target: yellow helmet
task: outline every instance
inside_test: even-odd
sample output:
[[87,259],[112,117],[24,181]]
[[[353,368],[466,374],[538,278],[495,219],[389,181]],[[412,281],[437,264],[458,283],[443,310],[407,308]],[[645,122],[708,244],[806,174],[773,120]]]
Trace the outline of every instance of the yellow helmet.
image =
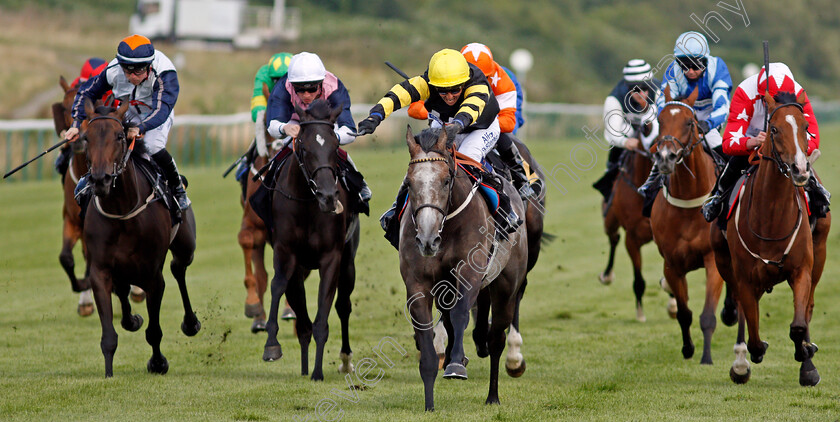
[[468,64],[463,55],[457,51],[452,49],[442,49],[432,56],[429,63],[428,75],[430,84],[437,87],[450,87],[464,83],[470,79],[470,69]]

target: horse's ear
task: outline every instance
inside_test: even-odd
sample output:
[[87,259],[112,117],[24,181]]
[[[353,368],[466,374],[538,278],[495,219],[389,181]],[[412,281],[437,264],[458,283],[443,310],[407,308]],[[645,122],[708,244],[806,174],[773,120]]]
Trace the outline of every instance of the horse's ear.
[[764,96],[764,100],[767,108],[767,113],[772,113],[772,111],[776,109],[776,102],[772,96],[768,93],[767,92]]
[[445,150],[450,143],[455,141],[455,136],[452,136],[452,138],[450,141],[448,132],[445,128],[441,128],[439,136],[435,145],[435,149],[441,150]]
[[117,116],[121,119],[122,119],[124,115],[127,111],[129,106],[129,101],[125,100],[127,101],[122,101],[119,107],[116,111]]
[[697,86],[688,97],[684,102],[689,106],[693,106],[699,94],[699,86]]
[[270,96],[270,91],[267,84],[263,83],[262,86],[262,93],[263,95],[267,100]]
[[65,93],[71,89],[70,85],[69,85],[66,80],[63,76],[60,76],[59,83]]
[[663,94],[666,103],[672,101],[672,98],[670,94],[670,85],[666,84],[665,91],[664,89]]
[[407,125],[406,139],[407,147],[408,145],[410,156],[414,156],[420,147],[415,138],[410,125]]
[[95,112],[95,108],[93,102],[88,97],[84,97],[84,106],[86,114],[89,118],[93,117],[93,116]]
[[330,115],[329,117],[331,122],[335,122],[340,114],[343,112],[344,108],[344,104],[342,103],[337,107],[331,110]]
[[807,102],[808,102],[807,97],[804,90],[802,90],[796,98],[796,102],[802,106],[804,107]]

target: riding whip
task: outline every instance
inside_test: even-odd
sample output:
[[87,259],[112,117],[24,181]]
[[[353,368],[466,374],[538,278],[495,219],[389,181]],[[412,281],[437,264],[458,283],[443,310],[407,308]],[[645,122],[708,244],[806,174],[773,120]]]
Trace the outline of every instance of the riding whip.
[[[764,39],[763,43],[764,57],[764,67],[766,83],[766,89],[765,94],[768,96],[770,92],[769,81],[770,76],[769,71],[769,50],[768,41]],[[768,128],[769,122],[769,110],[768,111],[766,101],[765,103],[765,114],[764,131],[766,132]]]
[[4,179],[18,171],[39,158],[68,142],[69,140],[65,139],[42,152],[38,155],[12,170],[6,173],[3,177]]

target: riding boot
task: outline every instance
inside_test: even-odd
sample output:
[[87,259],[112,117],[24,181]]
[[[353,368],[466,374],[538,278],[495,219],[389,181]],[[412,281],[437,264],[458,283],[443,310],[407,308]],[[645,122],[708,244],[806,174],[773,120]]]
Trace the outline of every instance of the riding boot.
[[523,221],[512,208],[509,199],[504,195],[499,195],[500,200],[498,209],[494,215],[494,219],[498,227],[499,227],[505,232],[509,234],[514,233],[523,222]]
[[831,194],[818,180],[813,173],[812,173],[806,186],[806,190],[808,191],[810,202],[810,209],[813,215],[814,215],[818,218],[824,218],[829,211],[830,200]]
[[403,207],[406,201],[408,194],[408,184],[407,179],[404,179],[399,189],[394,202],[391,207],[380,216],[380,223],[382,228],[385,232],[384,236],[395,248],[399,249],[399,218],[396,218],[398,213]]
[[535,192],[531,187],[523,164],[523,160],[517,147],[514,143],[511,143],[510,148],[506,150],[498,150],[500,157],[509,168],[514,187],[517,189],[523,202],[535,196]]
[[56,158],[55,163],[55,168],[58,173],[62,176],[62,182],[63,182],[65,174],[69,166],[70,159],[72,154],[72,148],[66,145],[60,149],[59,154]]
[[162,149],[151,156],[162,170],[167,180],[168,187],[175,198],[181,210],[185,210],[190,207],[191,202],[187,196],[182,179],[180,175],[174,160],[166,149]]
[[730,191],[740,176],[742,168],[744,164],[743,159],[737,158],[732,158],[726,165],[721,173],[709,198],[704,203],[701,212],[707,222],[712,222],[722,214],[726,193]]
[[77,185],[74,189],[74,198],[80,208],[79,218],[84,221],[86,210],[92,196],[91,188],[88,182],[88,174],[86,174],[80,178]]
[[658,191],[661,186],[661,182],[660,173],[658,167],[654,165],[652,168],[648,178],[637,190],[638,193],[646,197],[650,191]]
[[345,151],[339,149],[338,156],[338,164],[341,176],[342,183],[348,191],[350,193],[356,194],[356,198],[351,201],[351,209],[356,213],[369,215],[369,201],[372,195],[363,175],[360,173],[352,159]]

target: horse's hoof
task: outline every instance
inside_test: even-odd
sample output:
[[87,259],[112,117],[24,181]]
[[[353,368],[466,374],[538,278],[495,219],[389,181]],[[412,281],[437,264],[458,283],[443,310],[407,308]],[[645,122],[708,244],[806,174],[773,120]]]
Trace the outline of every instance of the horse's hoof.
[[740,375],[735,372],[733,366],[730,369],[730,377],[733,382],[737,384],[744,384],[748,382],[751,374],[751,368],[747,368],[746,374]]
[[646,318],[644,314],[643,308],[641,306],[637,306],[636,311],[636,315],[637,321],[642,322],[642,323],[646,322]]
[[614,272],[611,271],[609,274],[599,273],[598,278],[599,282],[603,285],[610,285],[614,280]]
[[294,311],[289,307],[286,307],[283,312],[281,316],[281,319],[286,320],[292,320],[296,319],[296,315]]
[[324,377],[322,373],[318,371],[313,371],[313,373],[310,379],[312,380],[310,381],[324,381]]
[[443,378],[448,379],[457,379],[464,380],[468,379],[467,375],[467,371],[465,366],[457,363],[451,363],[446,366],[444,373]]
[[702,356],[700,364],[703,365],[711,365],[713,364],[712,359],[710,356]]
[[768,348],[769,348],[769,344],[765,341],[762,341],[762,348],[754,353],[750,349],[750,358],[752,362],[757,364],[762,362]]
[[181,325],[181,330],[185,335],[190,337],[195,335],[199,332],[201,328],[201,324],[197,317],[193,314],[191,319],[185,318]]
[[89,316],[93,314],[94,307],[93,304],[79,304],[77,308],[77,312],[79,316],[85,317]]
[[675,319],[676,319],[677,313],[678,311],[676,298],[672,297],[668,299],[667,310],[667,311],[670,318]]
[[275,346],[266,346],[264,351],[263,360],[269,362],[274,361],[280,359],[283,355],[282,350],[280,344]]
[[161,355],[161,359],[150,358],[147,364],[147,368],[148,372],[163,375],[167,373],[169,368],[167,359]]
[[526,363],[524,359],[521,362],[520,366],[517,368],[511,368],[506,365],[505,366],[506,371],[509,376],[515,378],[521,377],[524,373],[526,369]]
[[261,317],[264,313],[263,307],[262,307],[261,303],[251,304],[246,303],[245,308],[245,316],[249,318]]
[[266,322],[265,320],[260,318],[256,318],[253,322],[251,328],[251,332],[255,334],[262,331],[266,331]]
[[488,397],[485,402],[485,405],[500,405],[500,402],[497,396],[495,397]]
[[352,361],[352,351],[350,354],[341,352],[340,357],[341,362],[338,368],[339,373],[349,374],[350,373],[354,373],[355,370]]
[[136,303],[140,303],[144,301],[146,297],[146,293],[141,289],[138,287],[134,286],[133,285],[131,289],[130,296],[129,294],[131,300]]
[[723,324],[730,327],[736,325],[738,318],[738,311],[736,306],[730,309],[725,307],[721,310],[720,317]]
[[126,319],[123,319],[121,324],[123,328],[130,332],[135,332],[139,330],[142,326],[144,321],[142,317],[138,314],[135,314]]
[[695,349],[693,345],[687,345],[682,347],[682,353],[684,357],[684,359],[691,359],[693,356]]
[[807,387],[811,386],[815,386],[819,383],[821,379],[819,374],[816,368],[810,371],[800,372],[799,382],[801,386]]

